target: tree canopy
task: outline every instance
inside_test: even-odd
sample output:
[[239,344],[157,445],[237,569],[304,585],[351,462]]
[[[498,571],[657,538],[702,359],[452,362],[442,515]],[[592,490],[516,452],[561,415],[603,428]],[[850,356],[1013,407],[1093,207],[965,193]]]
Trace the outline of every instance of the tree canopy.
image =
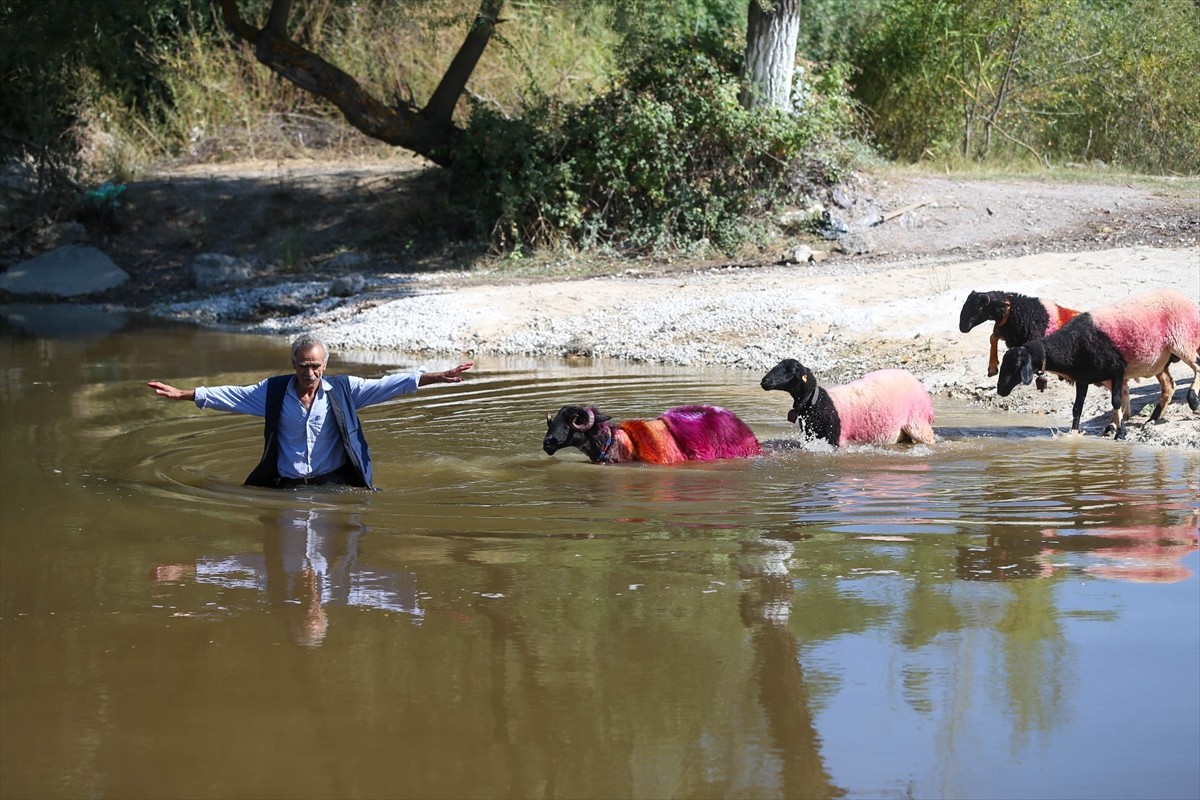
[[[837,176],[840,142],[864,137],[889,158],[1024,159],[1040,164],[1099,160],[1134,169],[1195,175],[1200,169],[1200,21],[1193,0],[1020,0],[770,0],[426,0],[410,3],[366,3],[338,0],[0,0],[0,159],[37,164],[36,174],[99,180],[161,157],[223,158],[390,144],[451,168],[477,191],[469,200],[478,229],[507,248],[526,242],[608,243],[636,247],[720,242],[726,248],[752,233],[756,219],[820,174]],[[761,70],[754,47],[773,37],[784,46],[767,49]]]

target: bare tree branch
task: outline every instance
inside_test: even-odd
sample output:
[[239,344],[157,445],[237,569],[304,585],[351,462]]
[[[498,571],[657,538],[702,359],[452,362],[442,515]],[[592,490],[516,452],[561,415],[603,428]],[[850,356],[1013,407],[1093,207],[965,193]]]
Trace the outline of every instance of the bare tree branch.
[[424,115],[432,120],[450,122],[455,107],[465,88],[466,83],[477,64],[495,30],[503,4],[503,0],[482,0],[480,9],[466,38],[423,111]]
[[275,34],[287,37],[287,23],[290,13],[292,0],[273,0],[269,13],[266,28]]
[[1043,166],[1049,167],[1049,159],[1044,155],[1040,153],[1031,145],[1013,136],[1000,127],[992,120],[984,118],[984,121],[991,130],[993,130],[1009,141],[1027,150],[1036,157]]
[[240,38],[252,44],[258,40],[259,30],[248,24],[241,16],[237,6],[236,0],[219,0],[222,17],[226,25]]
[[482,0],[475,22],[425,109],[417,110],[407,105],[388,106],[369,93],[354,77],[293,41],[287,34],[287,24],[293,0],[273,0],[265,28],[256,28],[242,17],[236,0],[213,0],[219,4],[225,25],[239,38],[254,45],[256,60],[301,88],[334,104],[350,124],[370,137],[410,150],[442,166],[450,166],[452,147],[463,132],[452,121],[453,110],[497,25],[504,0]]

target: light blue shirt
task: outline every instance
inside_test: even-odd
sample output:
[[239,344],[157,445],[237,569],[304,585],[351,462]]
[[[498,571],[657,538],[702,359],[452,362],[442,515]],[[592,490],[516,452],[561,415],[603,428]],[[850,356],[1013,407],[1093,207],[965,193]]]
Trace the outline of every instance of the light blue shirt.
[[[323,379],[311,407],[306,409],[300,401],[293,378],[289,383],[283,400],[277,435],[279,446],[277,469],[283,478],[296,478],[329,473],[340,467],[348,460],[335,423],[325,424],[331,412],[328,394],[332,387],[328,380]],[[195,402],[197,407],[258,416],[266,416],[267,379],[256,384],[247,386],[196,387]],[[389,375],[378,379],[366,379],[349,376],[351,397],[357,410],[417,391],[422,370],[413,373]]]
[[270,553],[240,554],[196,560],[195,582],[230,588],[254,589],[265,592],[274,581],[283,581],[285,596],[294,601],[300,595],[299,576],[306,571],[312,572],[320,604],[343,604],[387,610],[413,615],[418,623],[424,615],[416,588],[416,575],[408,572],[397,573],[360,567],[356,563],[360,537],[367,529],[343,525],[338,517],[323,514],[314,509],[284,511],[279,520],[280,532],[277,548],[271,546]]

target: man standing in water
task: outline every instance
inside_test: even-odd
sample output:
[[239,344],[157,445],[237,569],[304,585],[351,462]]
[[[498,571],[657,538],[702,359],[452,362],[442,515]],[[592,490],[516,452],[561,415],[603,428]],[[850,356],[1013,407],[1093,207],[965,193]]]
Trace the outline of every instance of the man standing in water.
[[280,375],[249,386],[199,387],[186,391],[158,381],[147,382],[158,396],[175,400],[193,400],[198,407],[265,417],[263,458],[246,480],[244,485],[281,488],[309,485],[337,484],[372,488],[372,469],[367,445],[356,410],[415,392],[421,385],[462,382],[462,373],[474,366],[471,361],[441,372],[389,375],[375,380],[348,376],[324,376],[329,352],[322,341],[306,333],[295,340],[290,348],[295,375]]

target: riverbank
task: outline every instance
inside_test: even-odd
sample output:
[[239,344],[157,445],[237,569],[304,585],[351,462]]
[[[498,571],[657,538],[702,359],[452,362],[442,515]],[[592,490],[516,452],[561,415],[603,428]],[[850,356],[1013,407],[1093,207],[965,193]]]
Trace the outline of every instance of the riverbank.
[[[1025,386],[1000,399],[986,370],[990,323],[963,335],[957,328],[962,302],[971,290],[1019,291],[1083,311],[1155,287],[1171,287],[1200,300],[1200,210],[1196,181],[991,179],[891,173],[848,181],[831,199],[831,208],[851,223],[849,241],[828,242],[783,235],[750,256],[718,261],[651,259],[601,261],[575,256],[524,261],[512,258],[417,259],[387,226],[419,204],[421,165],[260,165],[198,166],[157,174],[129,187],[117,224],[97,243],[134,277],[128,285],[95,298],[101,303],[173,319],[285,338],[313,330],[335,349],[427,353],[431,364],[482,354],[614,359],[682,365],[718,365],[744,370],[752,382],[783,357],[799,358],[826,383],[842,382],[879,367],[904,367],[920,377],[935,395],[978,403],[992,410],[1044,414],[1048,432],[1068,429],[1074,388],[1055,380],[1043,394]],[[1130,439],[1167,446],[1200,448],[1200,419],[1182,401],[1192,379],[1184,364],[1172,367],[1179,389],[1161,424],[1142,425],[1159,392],[1155,380],[1135,384]],[[223,292],[189,284],[189,264],[198,252],[220,252],[256,264],[254,279]],[[1084,419],[1090,434],[1103,429],[1110,404],[1105,390],[1092,388]],[[298,241],[308,255],[298,267],[287,255]],[[352,276],[355,290],[331,292],[332,282]]]

